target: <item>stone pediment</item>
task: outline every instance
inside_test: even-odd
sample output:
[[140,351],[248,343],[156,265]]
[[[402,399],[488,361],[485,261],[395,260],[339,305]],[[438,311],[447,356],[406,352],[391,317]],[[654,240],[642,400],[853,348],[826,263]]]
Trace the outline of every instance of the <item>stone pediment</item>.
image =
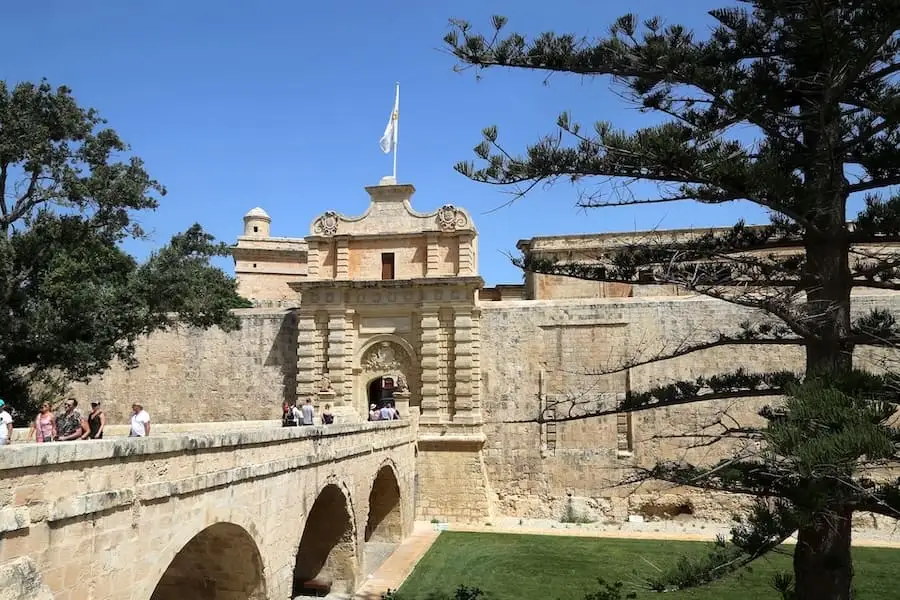
[[434,212],[424,213],[416,211],[411,207],[410,200],[415,190],[413,185],[382,184],[365,188],[371,197],[371,203],[364,214],[354,217],[328,210],[314,220],[310,229],[310,235],[314,237],[351,236],[361,236],[370,237],[418,234],[431,232],[442,233],[469,232],[476,234],[474,224],[468,212],[461,208],[450,204],[446,204]]

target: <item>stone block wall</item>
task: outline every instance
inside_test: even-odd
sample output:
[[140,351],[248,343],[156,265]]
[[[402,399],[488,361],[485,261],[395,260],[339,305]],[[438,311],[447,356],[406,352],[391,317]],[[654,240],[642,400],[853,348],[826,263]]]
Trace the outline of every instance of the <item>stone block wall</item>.
[[129,371],[119,364],[87,384],[74,384],[73,393],[84,411],[89,411],[89,400],[96,398],[101,400],[110,423],[129,423],[131,402],[141,400],[155,423],[185,423],[211,421],[249,421],[280,418],[282,400],[294,401],[296,397],[296,326],[293,314],[284,310],[248,309],[236,311],[241,317],[242,329],[228,333],[215,328],[204,330],[186,328],[154,334],[139,343],[137,355],[141,366]]
[[[803,368],[803,349],[790,346],[761,346],[721,347],[603,377],[596,373],[635,358],[648,358],[667,352],[686,342],[708,340],[713,333],[733,331],[742,320],[763,319],[763,315],[699,296],[555,301],[491,302],[481,304],[482,347],[492,349],[482,354],[482,395],[485,414],[485,463],[497,513],[525,517],[560,518],[571,498],[584,499],[600,507],[604,516],[619,518],[648,502],[649,496],[632,495],[630,489],[616,486],[635,465],[650,466],[660,458],[682,458],[699,463],[717,459],[733,450],[726,446],[688,450],[691,439],[665,437],[704,431],[724,409],[743,425],[758,422],[757,410],[766,400],[708,402],[634,413],[539,424],[536,418],[543,412],[558,419],[582,415],[593,409],[609,408],[629,389],[636,391],[664,383],[732,370],[740,366],[757,372]],[[729,518],[734,504],[733,498],[707,499],[696,501],[695,516],[714,519]],[[854,298],[854,311],[860,313],[878,305],[900,312],[900,298],[881,295]],[[878,369],[887,353],[860,349],[854,359],[861,366]],[[643,487],[641,491],[655,496],[665,491],[673,502],[683,501],[687,492],[660,485]]]
[[[24,591],[30,600],[95,598],[99,600],[229,597],[228,593],[241,588],[253,600],[291,597],[296,561],[311,553],[312,574],[332,575],[352,592],[373,570],[366,560],[366,532],[385,522],[383,539],[395,544],[411,532],[414,515],[413,482],[416,465],[409,423],[396,422],[297,428],[268,427],[229,433],[187,434],[143,438],[9,446],[0,455],[0,582]],[[321,525],[344,524],[323,540]],[[376,485],[387,477],[391,485]]]

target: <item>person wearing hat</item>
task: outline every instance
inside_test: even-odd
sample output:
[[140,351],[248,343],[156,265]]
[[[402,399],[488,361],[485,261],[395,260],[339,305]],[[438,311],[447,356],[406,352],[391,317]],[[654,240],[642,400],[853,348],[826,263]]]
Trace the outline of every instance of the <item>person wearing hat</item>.
[[95,400],[91,402],[91,411],[87,418],[88,427],[81,439],[85,440],[90,439],[102,439],[106,423],[105,415],[100,406],[100,400]]
[[7,445],[11,443],[13,431],[13,421],[12,417],[8,411],[5,401],[0,398],[0,446]]
[[380,419],[380,412],[376,404],[371,404],[369,412],[369,421],[376,421]]
[[131,419],[131,428],[129,436],[132,437],[146,437],[150,435],[150,416],[139,402],[135,402],[132,406],[133,412]]

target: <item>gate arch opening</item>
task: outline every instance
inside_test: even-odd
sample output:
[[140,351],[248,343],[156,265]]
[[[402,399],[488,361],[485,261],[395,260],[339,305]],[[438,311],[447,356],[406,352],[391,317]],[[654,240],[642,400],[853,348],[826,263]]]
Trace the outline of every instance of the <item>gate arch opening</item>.
[[261,556],[256,544],[248,532],[240,526],[230,523],[216,523],[203,530],[191,539],[174,557],[154,590],[150,600],[179,600],[186,598],[201,600],[217,600],[223,598],[231,600],[266,600],[266,589]]
[[369,497],[369,510],[364,539],[365,562],[367,572],[371,574],[395,551],[402,539],[402,521],[400,488],[394,471],[389,465],[385,465],[379,469],[373,482]]
[[329,484],[320,493],[308,515],[296,557],[293,579],[292,597],[303,596],[320,596],[331,592],[345,594],[355,592],[357,569],[353,521],[348,499],[337,485]]

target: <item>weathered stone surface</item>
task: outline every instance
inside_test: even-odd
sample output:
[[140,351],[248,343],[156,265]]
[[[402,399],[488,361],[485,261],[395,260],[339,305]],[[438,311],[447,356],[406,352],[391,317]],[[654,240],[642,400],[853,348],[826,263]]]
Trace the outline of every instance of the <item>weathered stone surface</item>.
[[[0,530],[0,598],[50,598],[31,594],[40,579],[56,598],[169,598],[202,597],[193,589],[212,581],[223,590],[246,589],[248,599],[291,597],[298,546],[306,548],[307,572],[329,568],[345,591],[353,591],[367,569],[366,554],[379,558],[378,544],[397,544],[410,530],[414,516],[413,494],[415,471],[414,442],[409,421],[288,428],[270,426],[260,429],[51,444],[12,445],[0,451]],[[334,523],[337,517],[342,526],[302,538],[310,522]],[[23,595],[3,596],[9,589],[21,589]],[[13,588],[2,585],[3,579],[20,582]]]
[[17,507],[7,506],[0,509],[0,534],[21,530],[28,527],[31,521],[29,515],[28,509],[24,507]]
[[20,558],[0,565],[0,600],[53,600],[53,596],[50,590],[43,582],[39,572],[32,560],[27,557]]

